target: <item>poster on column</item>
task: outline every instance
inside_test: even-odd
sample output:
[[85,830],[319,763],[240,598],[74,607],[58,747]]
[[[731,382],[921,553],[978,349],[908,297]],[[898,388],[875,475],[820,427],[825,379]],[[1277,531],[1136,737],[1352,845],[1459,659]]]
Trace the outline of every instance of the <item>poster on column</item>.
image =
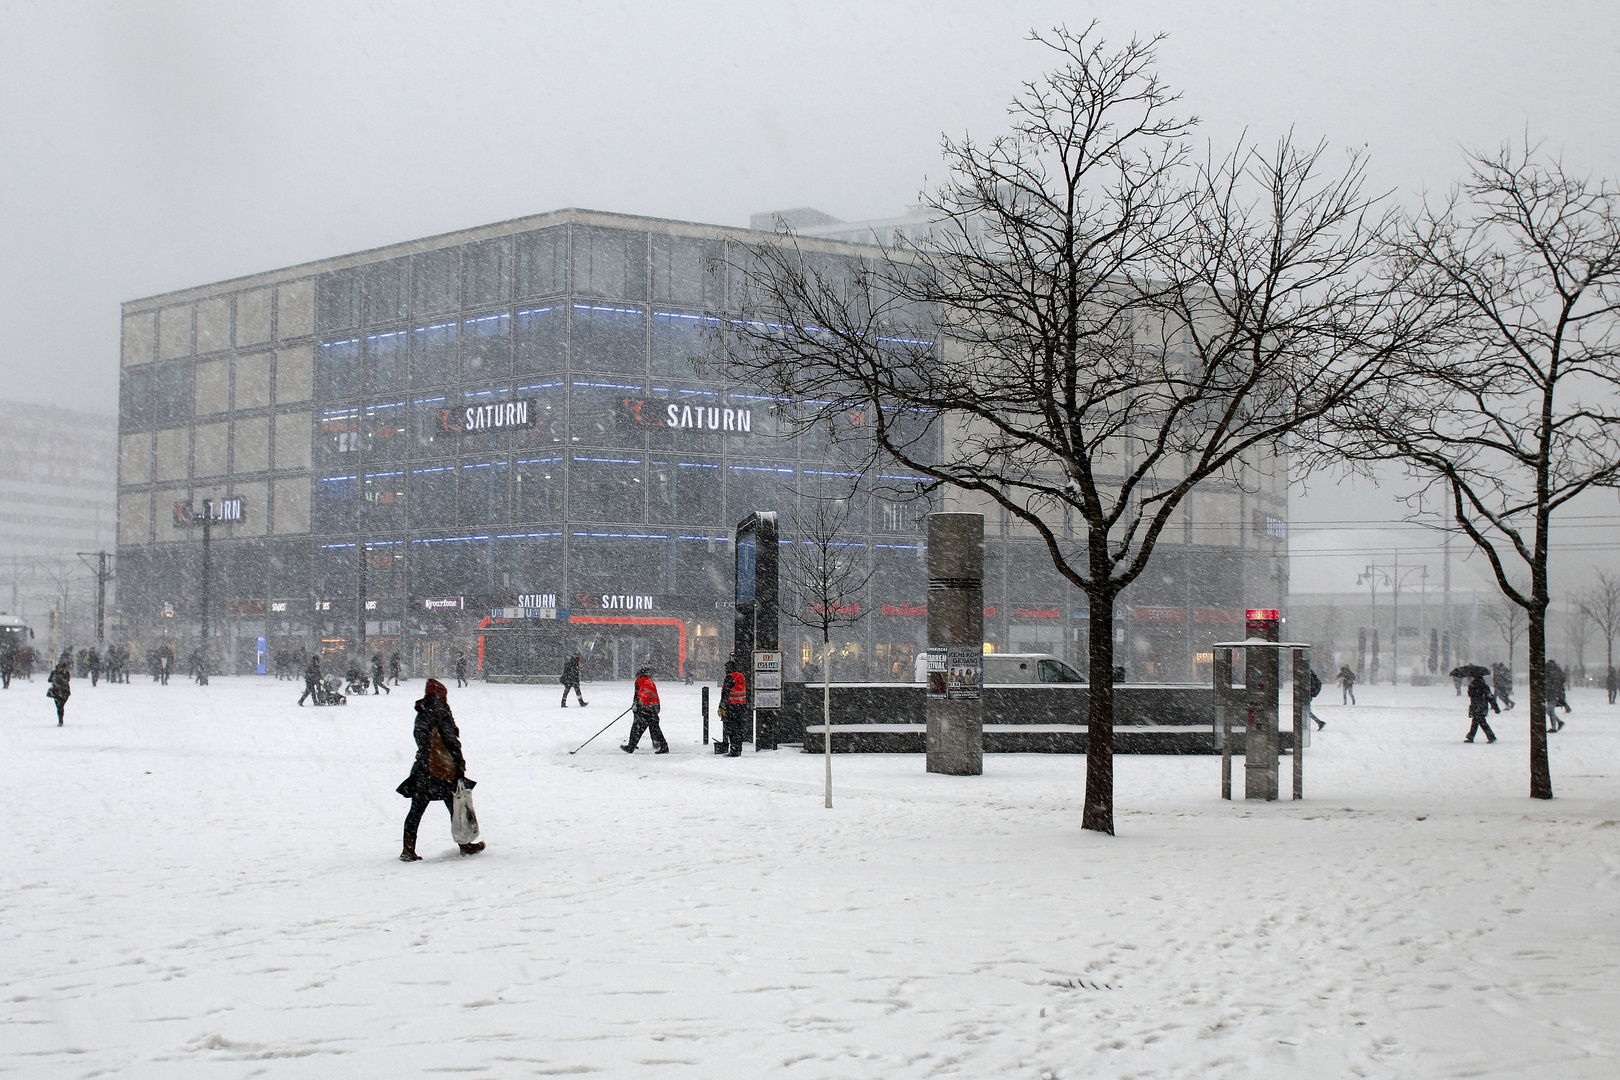
[[949,700],[980,701],[983,681],[983,655],[982,646],[948,646],[948,669],[946,687],[946,695]]

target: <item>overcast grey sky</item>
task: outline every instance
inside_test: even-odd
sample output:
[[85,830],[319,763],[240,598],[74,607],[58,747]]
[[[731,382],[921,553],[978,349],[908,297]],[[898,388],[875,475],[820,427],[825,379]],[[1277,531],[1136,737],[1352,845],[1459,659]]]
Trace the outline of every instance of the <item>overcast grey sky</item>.
[[[1527,130],[1580,170],[1620,176],[1620,5],[1592,0],[1556,2],[1339,2],[1119,0],[1100,2],[608,2],[466,3],[218,2],[0,3],[0,396],[112,411],[116,406],[119,301],[360,249],[572,205],[741,226],[751,212],[810,204],[845,219],[898,214],[940,170],[940,134],[1000,132],[1009,96],[1051,62],[1045,50],[1024,40],[1029,28],[1098,20],[1110,41],[1165,31],[1160,70],[1218,145],[1230,145],[1243,129],[1264,142],[1292,127],[1300,138],[1368,149],[1375,181],[1405,199],[1447,187],[1460,172],[1460,148],[1522,138]],[[1331,506],[1309,499],[1296,516],[1345,517],[1342,491]]]

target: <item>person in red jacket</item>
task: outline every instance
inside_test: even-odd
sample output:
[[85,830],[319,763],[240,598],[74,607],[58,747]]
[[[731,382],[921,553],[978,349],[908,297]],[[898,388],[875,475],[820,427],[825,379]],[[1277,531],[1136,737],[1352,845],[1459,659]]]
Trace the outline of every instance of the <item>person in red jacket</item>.
[[742,743],[748,738],[748,699],[746,678],[734,659],[727,662],[721,688],[721,700],[724,742],[716,744],[716,751],[733,757],[740,756]]
[[633,703],[634,719],[628,742],[619,748],[627,753],[634,753],[643,731],[649,732],[657,755],[669,753],[669,746],[661,730],[659,719],[660,704],[657,687],[652,677],[650,667],[642,667],[637,671]]

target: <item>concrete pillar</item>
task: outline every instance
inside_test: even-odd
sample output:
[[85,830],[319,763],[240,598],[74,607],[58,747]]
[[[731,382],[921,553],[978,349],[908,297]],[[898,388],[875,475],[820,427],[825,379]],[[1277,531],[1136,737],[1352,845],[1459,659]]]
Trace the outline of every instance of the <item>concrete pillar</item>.
[[[943,650],[959,664],[977,663],[981,674],[977,682],[982,686],[983,598],[983,515],[969,513],[932,513],[927,518],[927,558],[929,581],[927,626],[929,650]],[[926,706],[927,732],[926,771],[956,775],[981,775],[983,770],[983,729],[981,696],[957,683],[946,700],[931,693]]]
[[[1276,800],[1278,796],[1278,725],[1280,669],[1278,648],[1269,647],[1245,649],[1245,692],[1248,714],[1245,738],[1245,793],[1247,799]],[[1246,621],[1246,640],[1280,642],[1280,616],[1275,609],[1250,609]]]

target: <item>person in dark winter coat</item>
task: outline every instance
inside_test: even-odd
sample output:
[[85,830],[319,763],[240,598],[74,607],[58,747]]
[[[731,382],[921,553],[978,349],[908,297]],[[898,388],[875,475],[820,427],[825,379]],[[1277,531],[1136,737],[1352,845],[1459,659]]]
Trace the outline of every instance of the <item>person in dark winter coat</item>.
[[102,668],[102,658],[94,647],[87,651],[86,664],[92,687],[97,686]]
[[571,687],[575,693],[580,707],[585,707],[588,703],[583,699],[580,687],[582,658],[578,653],[569,656],[564,664],[560,678],[562,689],[562,707],[567,708],[567,695]]
[[749,736],[747,721],[747,679],[734,659],[727,662],[720,692],[720,707],[723,724],[724,742],[716,744],[716,753],[723,753],[733,757],[740,756],[742,744]]
[[1548,731],[1557,733],[1567,724],[1556,715],[1556,709],[1562,707],[1566,713],[1571,711],[1566,698],[1567,679],[1563,669],[1555,661],[1547,660],[1544,668],[1546,713],[1548,718]]
[[1323,683],[1312,667],[1307,673],[1307,680],[1308,704],[1307,709],[1310,719],[1316,723],[1318,731],[1325,727],[1325,721],[1321,720],[1310,707],[1309,702],[1313,702],[1323,689]]
[[1507,709],[1511,710],[1515,704],[1511,697],[1513,682],[1511,669],[1505,664],[1497,662],[1492,664],[1492,688],[1496,697],[1503,705]]
[[302,706],[306,698],[312,699],[313,703],[318,706],[321,702],[320,693],[322,678],[322,672],[319,657],[313,653],[309,659],[305,674],[306,689],[298,700],[298,705]]
[[468,667],[466,655],[462,653],[458,653],[455,665],[455,674],[457,681],[458,688],[468,686],[467,673]]
[[[16,670],[18,649],[15,643],[9,639],[0,640],[0,688],[8,689],[12,677]],[[1611,693],[1611,703],[1613,697]]]
[[59,726],[63,726],[65,705],[71,694],[71,672],[67,657],[63,656],[48,677],[49,688],[46,693],[55,703]]
[[1483,731],[1489,743],[1494,743],[1497,739],[1487,721],[1487,707],[1500,714],[1502,710],[1498,704],[1492,691],[1485,683],[1482,677],[1476,675],[1471,678],[1468,686],[1470,729],[1465,742],[1473,743],[1477,731]]
[[396,652],[391,654],[389,662],[389,671],[390,677],[394,685],[400,685],[402,668],[400,655]]
[[1616,703],[1617,695],[1620,695],[1620,672],[1610,666],[1606,678],[1606,687],[1608,694],[1608,702],[1612,705]]
[[628,742],[619,748],[627,753],[634,753],[643,732],[649,732],[656,754],[669,753],[669,746],[662,732],[659,720],[660,706],[658,692],[649,667],[642,667],[637,671],[633,701],[634,719]]
[[374,697],[380,692],[385,692],[391,694],[391,689],[387,686],[384,671],[384,664],[380,653],[376,653],[371,660],[371,665],[373,692]]
[[1342,704],[1356,704],[1353,688],[1356,681],[1356,674],[1346,665],[1342,665],[1335,679],[1341,684],[1343,699]]
[[[466,765],[456,723],[448,704],[446,687],[436,679],[428,679],[423,698],[415,703],[416,716],[413,731],[417,752],[410,775],[396,789],[400,795],[411,800],[411,806],[404,823],[401,862],[420,861],[415,849],[420,822],[430,801],[443,801],[452,815],[455,790],[458,782],[471,789],[476,783],[466,778]],[[462,855],[471,855],[483,850],[486,844],[479,841],[459,844]]]

